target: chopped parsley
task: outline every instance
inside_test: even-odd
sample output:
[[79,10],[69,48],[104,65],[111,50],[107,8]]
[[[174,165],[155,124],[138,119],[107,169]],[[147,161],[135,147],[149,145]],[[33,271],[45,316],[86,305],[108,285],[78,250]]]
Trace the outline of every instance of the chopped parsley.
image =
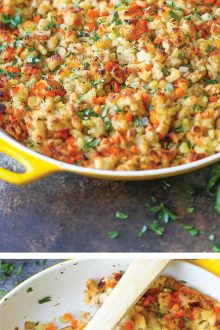
[[191,225],[181,224],[180,226],[192,236],[194,237],[200,235],[200,231],[192,226]]
[[51,301],[51,297],[49,296],[47,296],[39,300],[38,301],[39,304],[43,304]]
[[139,232],[138,231],[138,236],[142,238],[142,236],[143,238],[145,234],[148,230],[148,227],[145,225],[143,225],[143,226]]
[[218,84],[218,80],[214,79],[210,79],[206,77],[202,77],[204,78],[202,79],[204,83],[205,82],[207,84],[214,84],[212,85],[217,84]]
[[99,115],[92,110],[90,109],[84,109],[86,110],[78,111],[77,110],[77,114],[80,118],[87,119],[90,117],[99,117]]
[[160,226],[158,221],[156,220],[154,221],[150,224],[150,225],[149,229],[155,233],[155,234],[159,236],[163,236],[165,230],[164,227]]
[[195,208],[193,207],[188,207],[186,210],[187,213],[190,214],[194,213],[195,212]]
[[122,22],[119,18],[118,12],[114,12],[113,16],[112,23],[116,25],[121,25],[122,23]]
[[16,73],[14,73],[2,70],[1,68],[0,70],[0,75],[4,75],[7,79],[9,79],[20,76],[22,74],[20,72]]
[[175,221],[178,219],[178,216],[169,210],[164,204],[165,203],[156,203],[158,202],[154,199],[152,204],[151,205],[147,205],[147,208],[150,213],[155,214],[158,216],[158,220],[160,220],[164,222],[164,223],[168,223],[170,220]]
[[211,172],[210,178],[208,183],[207,185],[207,189],[208,193],[210,193],[215,192],[216,196],[215,203],[215,207],[214,207],[217,213],[220,214],[220,165],[218,164],[214,166]]
[[111,239],[115,239],[119,237],[120,235],[120,233],[118,231],[114,230],[109,232],[108,233],[108,237]]
[[184,51],[180,51],[179,55],[178,56],[179,59],[182,60],[185,58],[185,52]]
[[174,2],[171,0],[166,0],[166,4],[170,7],[174,7]]
[[23,272],[24,266],[25,265],[21,265],[21,267],[20,265],[16,272],[16,274],[17,276],[21,274]]
[[171,10],[170,9],[169,14],[170,18],[174,19],[178,21],[180,20],[180,17],[179,16],[175,11]]
[[96,147],[99,143],[99,139],[91,138],[89,138],[84,144],[82,148],[82,149],[84,152],[88,152],[89,150],[90,149]]
[[118,211],[117,211],[115,215],[116,218],[119,219],[124,220],[128,219],[128,214],[124,212]]
[[8,46],[9,45],[5,42],[4,41],[0,47],[0,53],[4,51]]
[[0,268],[2,273],[1,278],[4,277],[2,278],[6,278],[8,277],[14,272],[15,268],[13,264],[12,263],[5,260],[2,260],[0,263]]
[[15,29],[22,23],[22,19],[19,13],[18,13],[14,16],[13,17],[5,14],[3,13],[0,17],[0,22],[7,24],[12,28]]
[[35,57],[36,56],[30,55],[27,57],[27,62],[32,64],[36,64],[39,63],[40,59]]

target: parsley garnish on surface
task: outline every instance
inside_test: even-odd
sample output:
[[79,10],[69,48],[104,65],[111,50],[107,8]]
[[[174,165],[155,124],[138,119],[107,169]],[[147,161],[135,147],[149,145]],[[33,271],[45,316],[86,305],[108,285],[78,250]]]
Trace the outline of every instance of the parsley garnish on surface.
[[149,229],[155,233],[155,234],[159,236],[163,236],[165,230],[164,227],[160,226],[158,221],[156,220],[152,222]]
[[157,203],[157,200],[155,199],[153,199],[152,204],[148,205],[147,203],[147,208],[150,213],[155,214],[158,216],[158,220],[160,220],[164,222],[164,223],[168,223],[170,220],[175,221],[178,219],[178,216],[169,210],[164,204],[165,203]]
[[213,252],[220,252],[220,246],[216,241],[217,237],[216,232],[216,226],[212,226],[209,237],[210,243],[210,248],[211,248]]
[[10,262],[3,260],[2,260],[0,264],[0,267],[2,272],[1,279],[3,278],[7,278],[8,277],[13,273],[15,269],[13,264]]
[[194,213],[195,209],[194,207],[188,207],[186,210],[187,213],[190,214]]
[[109,232],[108,233],[108,237],[111,239],[115,239],[119,237],[120,235],[118,231],[114,230]]
[[192,236],[194,237],[200,235],[200,231],[196,229],[192,226],[184,224],[179,225]]
[[23,272],[24,266],[22,265],[21,267],[20,265],[16,272],[16,274],[17,276],[21,274]]
[[117,211],[115,215],[116,218],[119,219],[124,220],[128,219],[128,214],[124,212],[118,211]]
[[218,214],[220,214],[220,164],[218,164],[214,166],[211,172],[211,174],[207,187],[208,193],[210,193],[215,192],[216,196],[215,205],[215,209]]
[[145,225],[143,225],[143,226],[140,231],[139,230],[138,236],[142,238],[142,236],[143,238],[145,234],[148,230],[148,227]]

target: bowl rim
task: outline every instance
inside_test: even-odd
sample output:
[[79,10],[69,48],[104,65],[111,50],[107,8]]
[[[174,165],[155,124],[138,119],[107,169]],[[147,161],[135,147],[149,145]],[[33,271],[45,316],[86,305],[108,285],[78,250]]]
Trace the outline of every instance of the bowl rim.
[[39,153],[27,147],[10,136],[2,129],[0,129],[0,137],[18,150],[20,150],[27,154],[31,156],[55,166],[59,169],[65,171],[74,172],[80,174],[84,174],[94,176],[121,178],[130,178],[155,177],[163,177],[175,175],[191,171],[200,168],[207,166],[215,162],[220,161],[220,152],[215,154],[193,162],[181,165],[166,168],[162,168],[151,170],[129,171],[104,170],[100,170],[66,163],[54,159]]
[[[21,290],[28,285],[29,285],[36,279],[38,279],[52,272],[60,267],[62,267],[65,265],[70,266],[77,263],[84,262],[88,261],[88,260],[92,261],[94,259],[88,259],[90,258],[83,259],[77,258],[75,259],[63,260],[63,261],[53,265],[43,270],[42,270],[31,276],[25,280],[17,286],[12,289],[4,296],[0,299],[0,308],[13,296]],[[205,269],[204,268],[197,265],[191,263],[186,260],[176,259],[171,260],[175,262],[186,264],[191,267],[195,269],[197,269],[204,272],[217,279],[218,279],[220,283],[220,277]],[[131,258],[120,258],[119,256],[118,260],[124,260],[131,261],[133,260],[132,256]],[[107,260],[111,261],[116,259],[113,257]]]

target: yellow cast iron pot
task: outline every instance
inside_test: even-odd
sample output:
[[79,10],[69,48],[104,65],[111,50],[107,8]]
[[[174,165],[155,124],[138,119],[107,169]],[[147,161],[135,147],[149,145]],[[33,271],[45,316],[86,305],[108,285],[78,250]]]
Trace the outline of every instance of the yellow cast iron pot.
[[0,179],[16,185],[20,185],[29,183],[56,172],[62,171],[66,171],[91,177],[103,179],[120,180],[146,180],[163,178],[177,175],[185,173],[207,166],[220,160],[220,153],[211,156],[195,162],[174,167],[153,170],[135,171],[118,171],[100,170],[92,169],[74,165],[67,164],[50,158],[33,151],[27,148],[10,137],[0,129],[0,152],[4,153],[13,158],[22,164],[26,171],[22,174],[15,173],[3,168],[0,168]]

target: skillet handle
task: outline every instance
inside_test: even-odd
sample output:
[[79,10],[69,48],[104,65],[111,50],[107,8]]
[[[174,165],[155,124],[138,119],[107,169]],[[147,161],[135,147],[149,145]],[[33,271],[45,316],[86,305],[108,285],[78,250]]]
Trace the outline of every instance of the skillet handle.
[[11,157],[23,165],[25,169],[25,173],[19,174],[20,173],[15,173],[11,171],[0,167],[0,179],[12,184],[16,185],[20,185],[27,184],[39,179],[48,175],[59,171],[60,169],[56,166],[52,164],[46,162],[42,160],[39,161],[37,158],[23,151],[19,150],[11,144],[0,137],[0,152],[5,154]]

